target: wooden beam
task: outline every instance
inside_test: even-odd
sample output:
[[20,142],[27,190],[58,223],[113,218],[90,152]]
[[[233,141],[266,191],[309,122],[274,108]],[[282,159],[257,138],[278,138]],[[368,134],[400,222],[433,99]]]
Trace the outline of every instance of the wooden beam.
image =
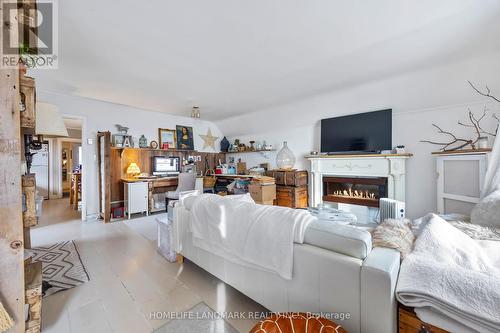
[[[18,70],[2,68],[0,72],[0,300],[15,323],[9,333],[20,333],[25,331],[24,314],[24,257],[21,182],[21,159],[22,141],[20,135],[19,88],[19,79]],[[10,16],[10,22],[4,22],[4,11],[0,9],[1,24],[0,45],[4,45],[2,38],[8,34],[17,39],[18,27],[17,16]],[[6,0],[0,0],[0,8],[4,8]],[[3,56],[3,50],[0,54]]]
[[[98,176],[99,198],[99,212],[105,223],[110,222],[111,218],[111,173],[110,164],[111,142],[111,133],[108,131],[97,133],[97,145],[98,167]],[[103,205],[103,200],[104,202],[104,208]]]

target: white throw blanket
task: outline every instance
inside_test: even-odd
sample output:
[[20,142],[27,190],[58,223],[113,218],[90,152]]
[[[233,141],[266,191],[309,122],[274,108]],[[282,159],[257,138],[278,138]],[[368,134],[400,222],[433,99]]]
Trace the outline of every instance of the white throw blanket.
[[422,320],[439,326],[453,332],[500,332],[500,241],[482,241],[474,240],[439,217],[435,214],[422,229],[415,243],[413,252],[406,257],[401,266],[399,278],[396,292],[398,300],[405,305],[414,307],[417,314]]
[[293,257],[293,243],[303,243],[305,231],[309,223],[317,219],[308,212],[282,207],[259,205],[239,200],[232,200],[217,195],[205,194],[196,198],[191,209],[190,228],[194,238],[194,245],[236,263],[258,267],[264,270],[274,272],[287,279],[292,279]]

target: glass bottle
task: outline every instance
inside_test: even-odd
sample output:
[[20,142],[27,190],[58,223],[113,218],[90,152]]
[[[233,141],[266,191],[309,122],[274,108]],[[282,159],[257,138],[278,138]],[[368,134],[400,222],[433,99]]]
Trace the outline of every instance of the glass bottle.
[[292,151],[288,148],[287,143],[288,142],[284,141],[283,146],[279,152],[277,153],[276,160],[277,167],[280,169],[292,169],[295,163],[295,157]]

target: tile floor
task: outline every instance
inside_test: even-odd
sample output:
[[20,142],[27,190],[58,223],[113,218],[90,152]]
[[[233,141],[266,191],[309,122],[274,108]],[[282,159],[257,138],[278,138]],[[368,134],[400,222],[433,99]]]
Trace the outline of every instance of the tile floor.
[[[156,228],[155,216],[137,218],[133,223],[145,223],[139,228],[132,228],[121,222],[105,224],[99,221],[81,221],[79,213],[70,208],[68,199],[45,200],[43,214],[38,227],[32,229],[32,246],[48,244],[68,240],[75,240],[81,256],[91,278],[89,282],[72,289],[45,298],[42,303],[42,329],[44,333],[90,332],[94,333],[105,332],[151,332],[168,321],[149,317],[152,311],[184,311],[203,301],[212,308],[218,311],[266,311],[263,307],[190,262],[185,262],[182,266],[175,263],[169,263],[156,252],[155,242],[145,236],[152,234],[152,228]],[[248,332],[255,323],[254,320],[228,319],[229,323],[241,332]]]

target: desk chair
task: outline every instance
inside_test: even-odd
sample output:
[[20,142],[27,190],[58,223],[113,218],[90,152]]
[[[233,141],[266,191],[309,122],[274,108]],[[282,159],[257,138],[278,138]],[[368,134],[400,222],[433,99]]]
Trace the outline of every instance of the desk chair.
[[182,192],[187,191],[191,191],[195,189],[196,179],[196,173],[180,173],[178,179],[178,185],[175,191],[168,191],[166,197],[166,205],[168,208],[168,204],[170,200],[178,200],[179,198],[179,193]]

